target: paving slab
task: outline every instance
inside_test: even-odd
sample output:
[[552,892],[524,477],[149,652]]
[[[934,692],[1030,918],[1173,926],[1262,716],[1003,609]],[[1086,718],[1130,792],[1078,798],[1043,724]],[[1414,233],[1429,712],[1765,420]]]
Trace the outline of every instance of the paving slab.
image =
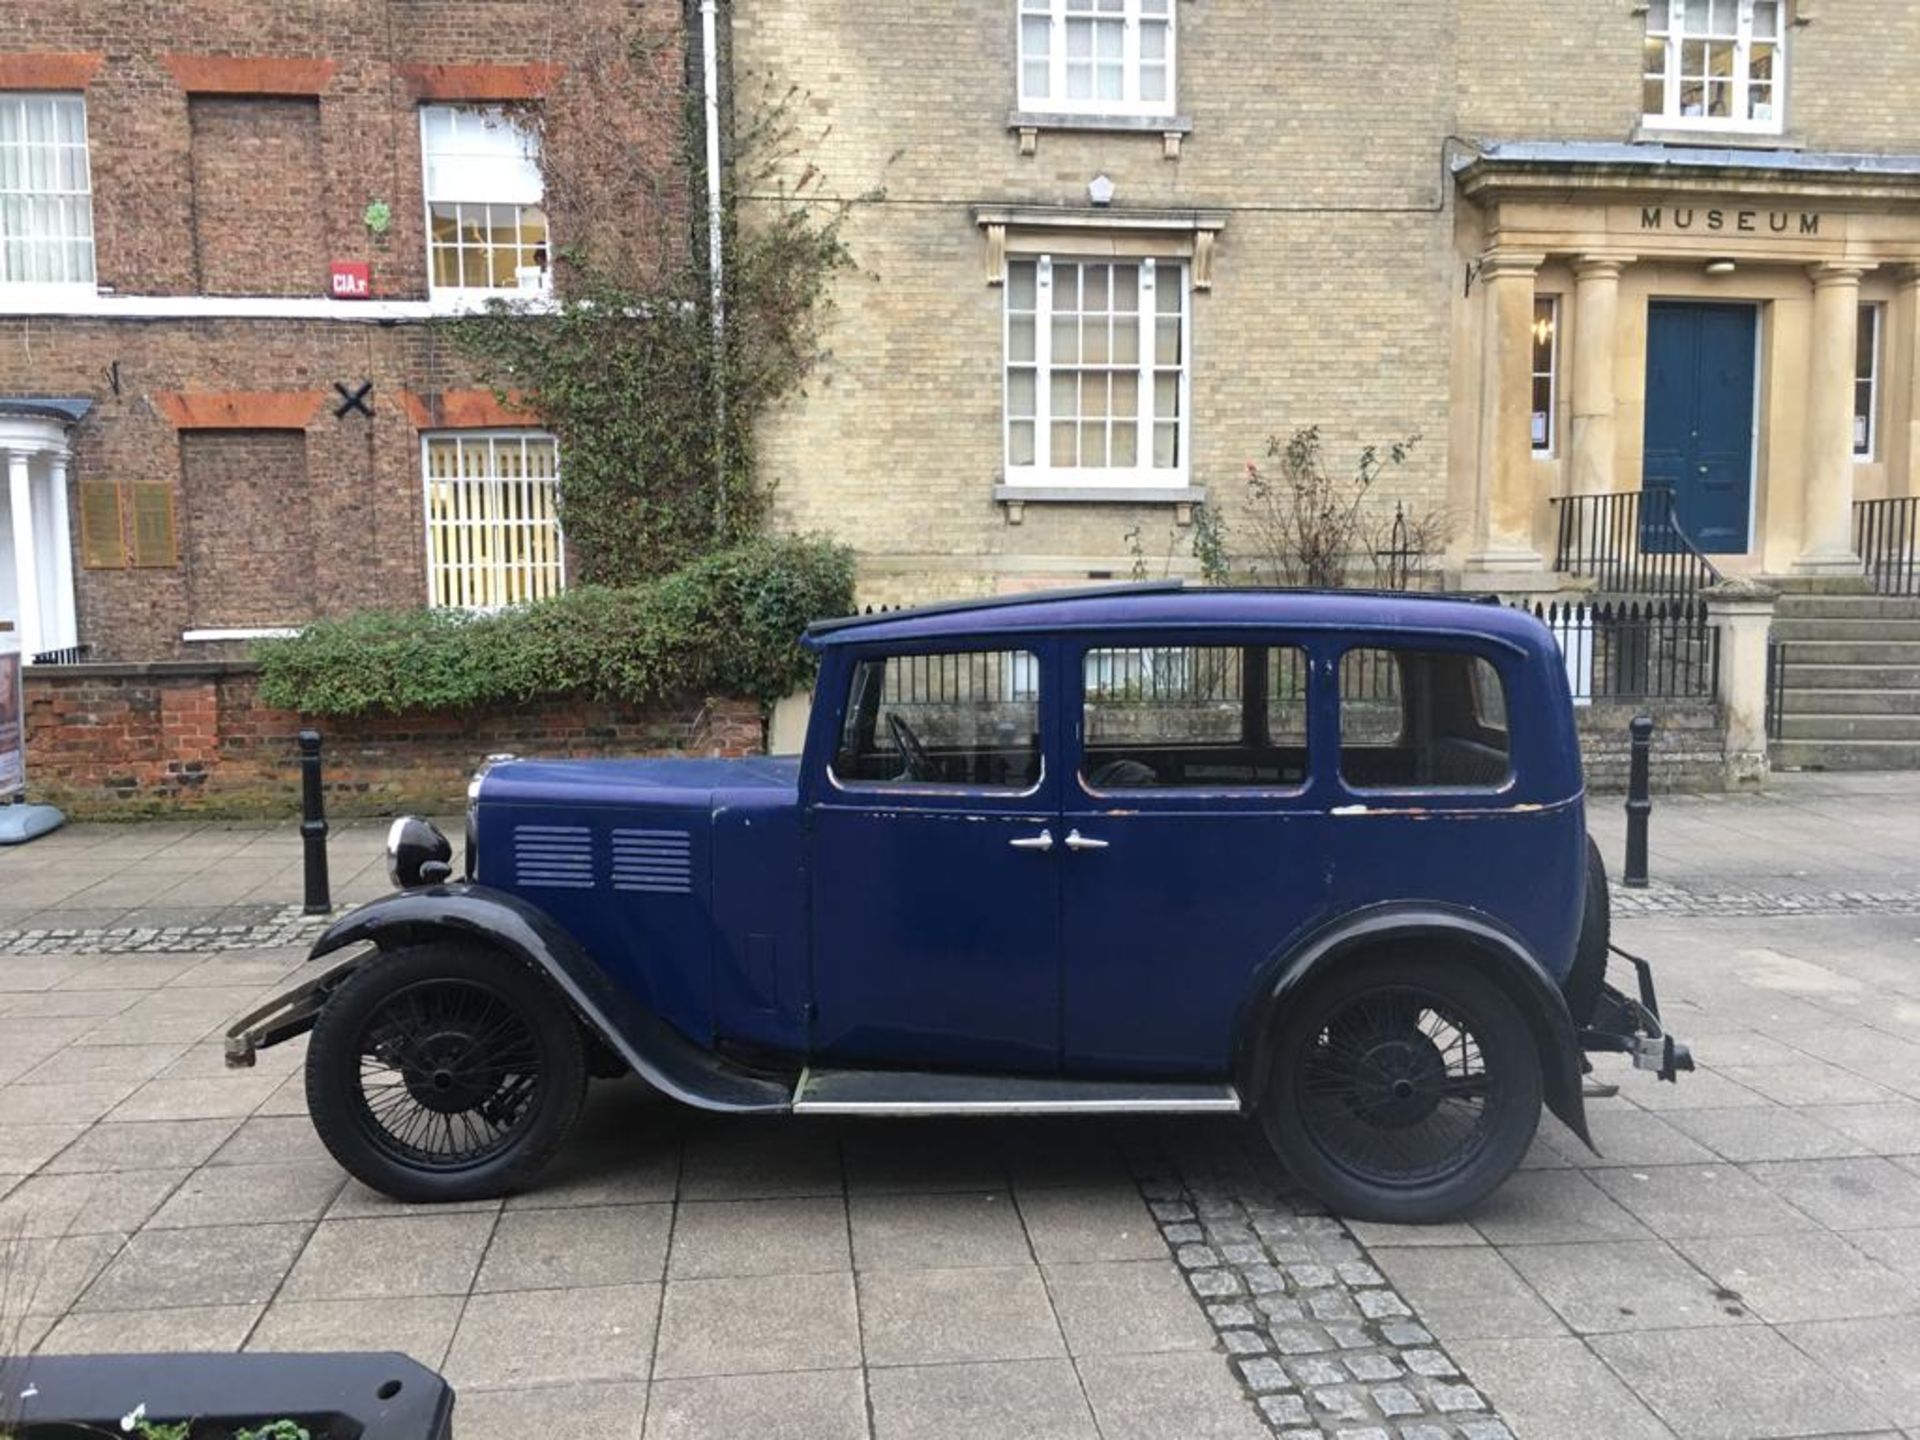
[[1270,1433],[1240,1385],[1212,1354],[1174,1353],[1117,1357],[1081,1357],[1075,1365],[1104,1440],[1161,1440],[1174,1435],[1186,1440],[1261,1440]]
[[1776,1437],[1842,1434],[1879,1428],[1891,1418],[1887,1406],[1875,1403],[1814,1361],[1775,1331],[1759,1325],[1726,1328],[1614,1334],[1597,1337],[1591,1344],[1602,1360],[1664,1421],[1686,1440],[1771,1440]]
[[771,1375],[718,1376],[659,1381],[651,1388],[644,1432],[645,1440],[731,1440],[750,1435],[755,1440],[868,1440],[865,1385],[860,1371],[851,1369]]
[[1782,1234],[1815,1228],[1815,1222],[1737,1167],[1728,1164],[1698,1167],[1661,1167],[1644,1170],[1612,1169],[1590,1172],[1591,1178],[1652,1232],[1664,1238]]
[[857,1281],[863,1353],[868,1366],[1035,1359],[1066,1355],[1066,1346],[1041,1274],[1031,1265],[943,1270],[897,1270],[862,1273]]
[[1478,1384],[1501,1398],[1502,1412],[1526,1440],[1590,1440],[1602,1433],[1610,1440],[1672,1440],[1673,1433],[1580,1339],[1564,1338],[1470,1340],[1453,1342],[1450,1353]]
[[846,1204],[838,1197],[709,1202],[685,1201],[676,1208],[668,1273],[673,1278],[703,1278],[847,1271],[852,1268]]
[[874,1440],[1100,1440],[1081,1382],[1072,1365],[1062,1359],[996,1364],[922,1366],[875,1370],[868,1378]]
[[[291,1300],[283,1296],[269,1306],[246,1341],[247,1350],[297,1353],[391,1351],[402,1353],[430,1368],[440,1368],[465,1305],[464,1296],[387,1297],[372,1306],[364,1300]],[[466,1396],[460,1396],[464,1436]]]
[[275,1295],[313,1228],[302,1224],[211,1226],[187,1230],[142,1231],[132,1237],[80,1299],[76,1308],[84,1311],[263,1304]]
[[649,1284],[577,1290],[521,1291],[471,1296],[460,1319],[442,1373],[457,1388],[492,1386],[503,1387],[599,1381],[644,1381],[647,1377],[660,1307],[660,1285]]
[[852,1275],[792,1275],[771,1287],[754,1278],[674,1280],[667,1285],[654,1373],[659,1378],[758,1373],[852,1367],[861,1363],[860,1336]]
[[1752,1323],[1752,1317],[1735,1297],[1729,1295],[1664,1241],[1622,1241],[1579,1245],[1516,1246],[1505,1253],[1524,1280],[1577,1333],[1590,1334],[1622,1330],[1660,1329]]
[[667,1205],[614,1205],[506,1212],[500,1217],[474,1287],[477,1292],[638,1284],[663,1279],[672,1215]]
[[1041,1262],[1116,1261],[1164,1258],[1165,1247],[1151,1213],[1131,1185],[1106,1184],[1098,1187],[1018,1188],[1017,1203],[1035,1257]]
[[641,1383],[603,1383],[552,1384],[510,1389],[463,1388],[458,1395],[458,1440],[527,1440],[543,1436],[576,1436],[583,1440],[640,1440],[648,1403],[647,1387]]
[[1567,1326],[1525,1281],[1502,1254],[1492,1248],[1406,1247],[1375,1251],[1372,1260],[1410,1304],[1421,1323],[1447,1343],[1469,1339],[1553,1336],[1567,1334]]
[[1909,1428],[1920,1427],[1920,1344],[1920,1317],[1907,1316],[1837,1321],[1783,1327],[1783,1332],[1793,1343],[1851,1384],[1894,1423]]
[[1920,1313],[1920,1285],[1875,1260],[1837,1234],[1816,1231],[1795,1236],[1791,1244],[1782,1244],[1773,1236],[1705,1237],[1675,1241],[1676,1249],[1720,1286],[1739,1295],[1739,1304],[1776,1326],[1789,1322]]
[[1070,1351],[1075,1357],[1213,1349],[1213,1330],[1195,1306],[1180,1272],[1166,1260],[1120,1262],[1052,1264],[1041,1267]]
[[325,1221],[314,1228],[282,1291],[289,1300],[354,1299],[363,1301],[405,1296],[466,1295],[470,1290],[497,1221],[494,1213],[416,1214]]

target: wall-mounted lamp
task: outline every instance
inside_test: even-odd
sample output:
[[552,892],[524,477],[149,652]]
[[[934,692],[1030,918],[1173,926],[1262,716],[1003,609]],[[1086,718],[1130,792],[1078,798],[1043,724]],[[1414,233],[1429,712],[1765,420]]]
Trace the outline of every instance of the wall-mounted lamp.
[[1737,265],[1733,259],[1723,258],[1709,261],[1705,266],[1705,273],[1710,276],[1723,276],[1735,273]]

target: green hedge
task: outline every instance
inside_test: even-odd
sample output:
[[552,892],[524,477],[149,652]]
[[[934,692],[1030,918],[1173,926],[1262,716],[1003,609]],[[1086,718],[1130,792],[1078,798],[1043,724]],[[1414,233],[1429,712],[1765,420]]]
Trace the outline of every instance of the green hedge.
[[823,538],[759,539],[712,555],[643,586],[623,589],[580,587],[550,601],[481,616],[442,610],[367,613],[312,624],[295,637],[258,642],[261,699],[272,706],[318,715],[465,709],[574,693],[638,704],[727,693],[773,700],[805,684],[812,675],[811,659],[796,641],[810,620],[849,613],[854,606],[852,552]]

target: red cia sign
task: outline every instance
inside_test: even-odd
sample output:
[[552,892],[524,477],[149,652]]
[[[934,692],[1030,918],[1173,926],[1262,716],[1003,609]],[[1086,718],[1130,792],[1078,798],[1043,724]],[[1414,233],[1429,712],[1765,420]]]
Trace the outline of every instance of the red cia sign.
[[332,297],[338,299],[366,299],[370,297],[370,263],[365,261],[336,261],[332,262],[330,270],[330,289]]

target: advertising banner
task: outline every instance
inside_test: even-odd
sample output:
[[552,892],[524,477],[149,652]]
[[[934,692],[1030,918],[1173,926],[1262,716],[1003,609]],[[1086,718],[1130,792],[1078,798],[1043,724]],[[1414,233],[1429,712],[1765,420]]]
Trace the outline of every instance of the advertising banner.
[[0,629],[0,800],[19,793],[25,789],[25,734],[22,659],[17,638],[10,629]]

